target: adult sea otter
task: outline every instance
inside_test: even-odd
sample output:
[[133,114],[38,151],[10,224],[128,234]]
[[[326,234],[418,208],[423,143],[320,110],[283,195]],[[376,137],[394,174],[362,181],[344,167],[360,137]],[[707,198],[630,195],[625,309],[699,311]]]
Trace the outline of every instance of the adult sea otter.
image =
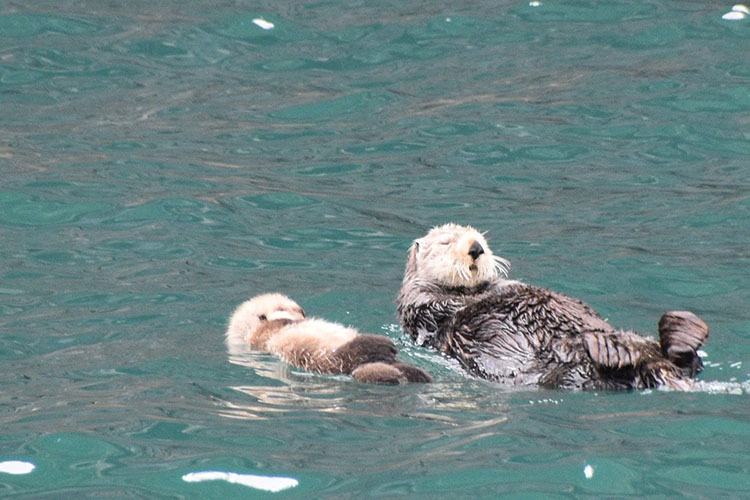
[[679,311],[664,313],[659,323],[659,340],[641,336],[631,331],[616,330],[584,302],[553,291],[506,279],[511,263],[493,255],[483,235],[471,227],[447,224],[432,229],[427,235],[415,241],[409,251],[403,282],[398,298],[398,316],[403,329],[415,343],[435,348],[458,360],[469,373],[482,378],[511,384],[538,385],[547,387],[614,390],[659,387],[687,390],[693,385],[693,378],[703,367],[697,351],[710,334],[707,324],[691,312]]

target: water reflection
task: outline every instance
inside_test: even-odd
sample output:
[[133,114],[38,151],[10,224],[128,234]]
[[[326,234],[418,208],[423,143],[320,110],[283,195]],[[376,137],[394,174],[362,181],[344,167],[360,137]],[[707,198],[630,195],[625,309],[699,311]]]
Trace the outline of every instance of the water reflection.
[[252,369],[258,379],[281,382],[281,384],[234,385],[229,388],[247,397],[236,401],[222,400],[224,407],[218,414],[230,418],[253,420],[270,418],[279,412],[298,411],[302,409],[332,412],[340,411],[343,406],[343,399],[339,394],[341,390],[339,384],[331,383],[337,380],[343,382],[348,381],[349,377],[343,376],[325,376],[296,371],[268,354],[250,351],[238,352],[235,347],[229,354],[229,363]]
[[[234,419],[261,420],[276,417],[280,414],[291,415],[299,413],[335,414],[345,416],[369,416],[408,418],[460,427],[468,431],[475,431],[507,420],[508,399],[514,392],[513,388],[498,387],[489,392],[490,397],[477,398],[478,393],[487,394],[487,382],[471,379],[454,371],[455,367],[439,355],[403,350],[401,358],[419,358],[417,364],[434,373],[441,372],[435,383],[386,386],[363,384],[345,375],[322,375],[300,371],[265,353],[234,349],[228,355],[229,363],[253,370],[252,384],[233,385],[229,387],[238,396],[221,398],[220,416]],[[478,420],[467,420],[467,412],[473,412]]]

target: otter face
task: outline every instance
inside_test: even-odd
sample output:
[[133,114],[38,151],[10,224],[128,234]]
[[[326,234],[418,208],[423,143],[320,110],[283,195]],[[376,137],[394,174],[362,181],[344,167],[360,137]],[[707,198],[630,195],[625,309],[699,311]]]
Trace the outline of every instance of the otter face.
[[483,235],[473,228],[450,223],[431,229],[426,236],[415,241],[410,251],[407,270],[414,272],[417,278],[447,286],[461,286],[472,287],[500,276],[507,277],[511,263],[505,259],[493,255]]
[[230,319],[229,325],[226,335],[227,344],[247,344],[255,348],[264,349],[267,340],[284,326],[290,323],[305,319],[305,311],[295,302],[282,294],[272,293],[257,296],[245,302],[239,306]]

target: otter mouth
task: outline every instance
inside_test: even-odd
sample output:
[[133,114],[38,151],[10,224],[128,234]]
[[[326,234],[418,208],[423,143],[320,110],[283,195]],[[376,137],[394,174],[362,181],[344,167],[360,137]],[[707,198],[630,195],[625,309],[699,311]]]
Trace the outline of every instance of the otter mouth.
[[478,269],[477,265],[476,264],[472,264],[469,266],[469,270],[472,272],[476,272]]

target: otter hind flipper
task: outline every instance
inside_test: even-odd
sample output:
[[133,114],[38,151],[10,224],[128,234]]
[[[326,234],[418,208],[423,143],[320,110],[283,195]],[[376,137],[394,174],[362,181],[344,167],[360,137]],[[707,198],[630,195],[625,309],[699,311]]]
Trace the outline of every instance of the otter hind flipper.
[[664,314],[660,319],[658,327],[662,354],[680,368],[686,369],[691,376],[701,372],[703,365],[697,351],[709,337],[709,326],[696,315],[688,311],[672,311]]

